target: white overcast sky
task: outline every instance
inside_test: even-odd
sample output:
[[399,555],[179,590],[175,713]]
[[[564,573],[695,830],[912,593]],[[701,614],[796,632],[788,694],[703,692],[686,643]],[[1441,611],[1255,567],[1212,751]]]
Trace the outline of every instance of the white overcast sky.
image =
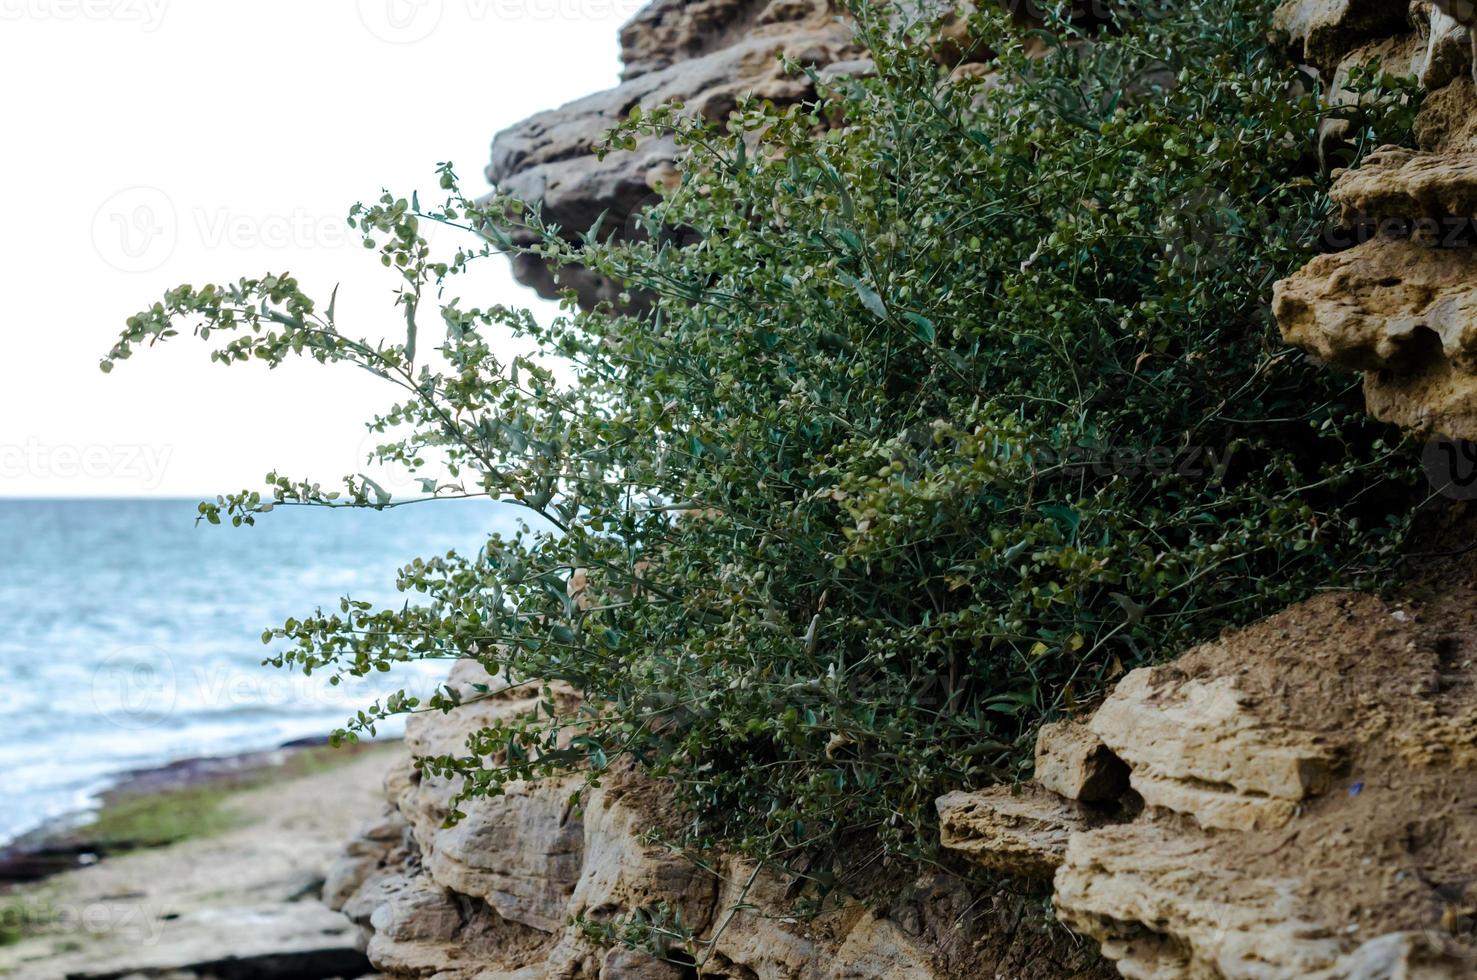
[[[352,202],[375,199],[383,187],[437,201],[435,164],[452,159],[467,186],[479,191],[492,133],[535,112],[615,84],[618,72],[617,30],[643,0],[0,0],[0,183],[8,201],[0,250],[0,496],[208,495],[257,485],[269,469],[327,481],[359,468],[366,419],[393,394],[364,372],[302,364],[276,370],[211,365],[204,344],[185,337],[137,356],[106,377],[97,366],[128,315],[148,305],[170,286],[287,270],[324,296],[340,282],[339,320],[368,334],[393,332],[392,279],[341,222]],[[488,264],[471,302],[536,303],[502,268]]]

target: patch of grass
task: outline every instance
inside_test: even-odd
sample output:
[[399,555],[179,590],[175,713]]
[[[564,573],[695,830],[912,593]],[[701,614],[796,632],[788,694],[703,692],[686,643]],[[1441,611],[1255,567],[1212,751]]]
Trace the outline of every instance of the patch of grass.
[[204,836],[230,829],[238,823],[237,818],[222,807],[223,802],[236,791],[235,787],[206,786],[139,796],[130,796],[106,805],[93,823],[83,828],[82,834],[104,851],[111,853],[141,848],[164,846],[191,838]]
[[281,765],[252,768],[224,775],[209,777],[203,783],[158,791],[135,793],[125,791],[106,800],[95,819],[72,834],[89,842],[105,854],[116,854],[146,848],[155,848],[225,832],[240,825],[243,818],[226,804],[235,796],[247,790],[317,774],[349,763],[360,752],[323,746],[296,751]]
[[46,925],[55,920],[55,911],[50,903],[32,895],[9,897],[0,902],[0,947],[14,945],[31,936],[43,932]]

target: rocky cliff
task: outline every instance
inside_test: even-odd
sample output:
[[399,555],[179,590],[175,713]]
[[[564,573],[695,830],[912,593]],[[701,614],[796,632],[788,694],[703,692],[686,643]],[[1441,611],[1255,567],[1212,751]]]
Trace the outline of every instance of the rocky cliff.
[[[813,94],[807,81],[784,72],[776,56],[781,54],[829,72],[866,70],[866,61],[829,0],[655,0],[621,30],[621,53],[625,67],[620,85],[526,120],[495,136],[486,175],[493,184],[525,201],[539,202],[546,221],[579,231],[591,227],[600,215],[607,214],[607,227],[620,227],[632,213],[655,198],[654,189],[676,177],[672,163],[675,147],[669,140],[651,139],[634,151],[596,161],[590,147],[637,106],[647,108],[678,100],[709,118],[723,118],[744,94],[786,105]],[[570,269],[557,281],[537,257],[521,256],[514,259],[514,276],[546,297],[556,297],[563,288],[575,288],[586,305],[615,297],[619,290],[598,275]]]
[[1342,0],[1300,0],[1284,4],[1278,16],[1307,60],[1330,80],[1334,100],[1350,100],[1345,86],[1353,68],[1373,62],[1395,74],[1418,76],[1427,93],[1416,127],[1417,149],[1380,148],[1357,169],[1340,174],[1333,192],[1340,227],[1332,239],[1347,248],[1321,256],[1276,289],[1275,311],[1285,338],[1328,363],[1362,372],[1369,410],[1377,417],[1418,431],[1477,440],[1477,276],[1477,101],[1473,85],[1473,24],[1477,22],[1477,8],[1465,0],[1401,3]]
[[[505,689],[476,701],[479,689],[500,686],[473,662],[462,662],[451,675],[470,703],[455,712],[414,716],[407,729],[406,750],[385,779],[387,804],[381,817],[363,830],[327,875],[323,898],[363,928],[369,957],[377,969],[392,977],[450,980],[678,980],[698,974],[683,962],[703,959],[702,976],[719,980],[871,980],[922,980],[997,975],[1013,977],[1104,976],[1089,945],[1063,945],[1061,932],[1021,927],[1028,906],[1002,894],[975,894],[955,876],[933,871],[907,881],[881,910],[851,906],[805,921],[783,915],[789,900],[781,883],[740,860],[704,867],[653,842],[644,831],[667,820],[662,790],[628,770],[616,770],[591,791],[574,778],[515,785],[506,796],[462,805],[467,817],[451,828],[444,825],[456,786],[415,770],[412,757],[460,752],[468,735],[500,717],[533,711],[540,697],[523,689]],[[602,938],[601,928],[659,912],[676,916],[697,939],[693,954],[674,944],[666,962]]]
[[938,801],[945,846],[1000,871],[1052,879],[1056,912],[1065,925],[1094,939],[1127,977],[1322,978],[1469,977],[1477,974],[1473,913],[1477,908],[1477,674],[1473,623],[1475,562],[1468,560],[1394,599],[1355,594],[1328,594],[1192,651],[1171,664],[1132,672],[1090,717],[1042,730],[1033,785],[953,794]]
[[[972,889],[941,871],[911,880],[884,909],[847,908],[808,922],[786,918],[780,885],[738,861],[702,868],[660,847],[643,831],[664,819],[661,791],[626,771],[590,791],[564,780],[517,787],[505,797],[471,805],[460,824],[444,826],[455,786],[416,772],[410,756],[458,751],[470,731],[533,702],[512,689],[450,714],[414,718],[405,756],[386,779],[387,809],[336,864],[324,894],[363,928],[372,962],[388,976],[444,978],[678,978],[698,975],[679,946],[665,962],[612,943],[603,928],[636,917],[680,912],[708,978],[1055,977],[1099,975],[1095,947],[1127,978],[1421,978],[1477,976],[1477,641],[1477,558],[1433,569],[1401,595],[1328,594],[1157,667],[1130,673],[1094,711],[1042,730],[1034,782],[947,795],[937,803],[944,846],[956,856],[1049,892],[1059,921],[1093,943],[1077,948],[1058,931],[1022,928],[1030,902]],[[1427,92],[1414,150],[1384,148],[1338,179],[1335,197],[1348,247],[1321,256],[1276,289],[1275,312],[1287,340],[1331,364],[1363,372],[1371,412],[1409,427],[1477,439],[1477,234],[1477,121],[1470,6],[1453,0],[1289,0],[1277,23],[1335,100],[1351,101],[1350,73],[1369,61],[1420,79]],[[621,33],[627,69],[620,87],[539,115],[497,136],[488,175],[499,187],[540,203],[549,219],[574,229],[632,213],[671,175],[671,145],[658,141],[598,164],[586,149],[630,108],[678,97],[705,114],[722,115],[745,91],[782,102],[806,97],[806,85],[778,71],[776,50],[835,72],[865,72],[867,63],[824,0],[656,0]],[[615,294],[609,283],[578,272],[566,280],[587,304]],[[536,260],[517,260],[518,278],[547,294],[559,286]],[[456,684],[491,684],[475,665],[461,664]],[[1350,134],[1333,124],[1318,136],[1326,154]]]

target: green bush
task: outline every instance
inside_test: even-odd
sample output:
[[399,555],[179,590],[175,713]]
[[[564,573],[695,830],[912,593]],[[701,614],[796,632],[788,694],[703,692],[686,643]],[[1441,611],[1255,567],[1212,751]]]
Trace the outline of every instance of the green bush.
[[[514,500],[533,515],[520,534],[406,566],[398,583],[420,603],[382,611],[348,600],[264,635],[292,645],[271,663],[358,676],[412,659],[476,657],[510,678],[568,682],[585,696],[579,713],[560,713],[551,694],[539,716],[480,733],[462,757],[428,760],[430,770],[466,773],[469,797],[497,792],[506,781],[631,757],[676,790],[686,846],[734,848],[803,871],[824,891],[881,849],[925,856],[933,846],[932,801],[943,791],[1023,777],[1038,724],[1081,708],[1125,671],[1329,586],[1355,584],[1382,570],[1400,545],[1416,484],[1408,454],[1364,419],[1357,392],[1281,345],[1267,313],[1271,283],[1303,263],[1328,208],[1323,178],[1309,159],[1322,110],[1266,39],[1269,0],[1188,0],[1152,17],[1110,25],[1091,40],[1064,22],[1026,42],[1002,14],[971,15],[975,49],[994,53],[994,75],[941,67],[925,43],[932,25],[897,25],[858,2],[853,11],[878,67],[875,78],[820,80],[818,100],[786,107],[748,102],[719,124],[692,120],[675,107],[633,112],[604,149],[618,153],[647,134],[674,132],[684,151],[680,184],[630,223],[643,233],[616,242],[605,228],[559,230],[509,199],[469,200],[446,165],[447,204],[432,210],[388,194],[352,217],[402,285],[405,343],[357,341],[288,274],[174,291],[133,319],[105,366],[183,328],[217,341],[215,360],[279,363],[292,354],[361,366],[399,386],[404,400],[374,424],[386,436],[379,457],[427,472],[427,495]],[[539,323],[526,311],[461,308],[457,280],[512,247],[514,229],[547,262],[588,266],[629,286],[626,304]],[[381,507],[402,504],[360,476],[340,496],[272,474],[270,488],[201,505],[204,518],[245,523],[280,503]],[[452,708],[451,692],[423,702],[397,697],[349,725],[350,737],[392,712]],[[422,236],[427,221],[464,230],[468,244],[438,258]],[[493,351],[500,333],[535,344],[540,354],[502,362]],[[416,343],[434,322],[440,347]]]

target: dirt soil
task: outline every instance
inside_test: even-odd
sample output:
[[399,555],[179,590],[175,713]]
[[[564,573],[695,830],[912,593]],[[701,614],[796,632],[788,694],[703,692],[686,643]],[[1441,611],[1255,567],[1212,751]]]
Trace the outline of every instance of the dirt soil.
[[[1237,677],[1237,687],[1255,699],[1258,716],[1327,742],[1342,759],[1331,790],[1306,802],[1299,817],[1282,829],[1222,836],[1217,843],[1236,847],[1233,865],[1240,880],[1295,882],[1297,907],[1309,922],[1339,923],[1353,943],[1392,931],[1422,930],[1436,948],[1477,969],[1477,552],[1425,555],[1411,580],[1382,597],[1358,592],[1323,595],[1192,651],[1175,663],[1187,678]],[[1457,541],[1473,541],[1472,529],[1464,529]]]

